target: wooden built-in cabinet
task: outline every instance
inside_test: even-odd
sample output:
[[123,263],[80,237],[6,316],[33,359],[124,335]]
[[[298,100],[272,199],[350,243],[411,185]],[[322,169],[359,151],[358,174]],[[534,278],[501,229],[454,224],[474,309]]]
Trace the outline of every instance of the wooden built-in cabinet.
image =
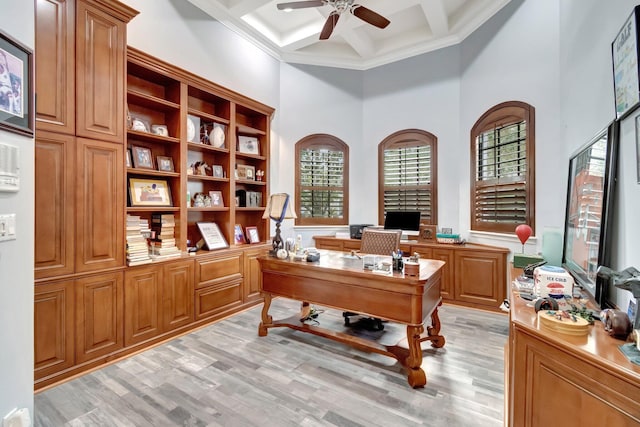
[[[273,109],[186,71],[126,46],[126,23],[138,13],[117,0],[37,0],[36,5],[36,55],[35,216],[35,355],[35,389],[41,389],[77,374],[154,345],[258,303],[260,272],[255,258],[269,249],[270,221],[262,217],[269,193],[270,123]],[[162,214],[172,215],[178,256],[128,267],[126,253],[127,215],[150,221]],[[171,203],[167,206],[143,206],[131,204],[129,181],[136,178],[165,180]],[[195,246],[201,238],[197,222],[216,222],[230,247],[188,255],[187,248]],[[234,240],[234,228],[257,227],[262,244],[243,244]],[[151,152],[151,167],[125,163],[134,146]],[[197,194],[209,195],[214,191],[222,195],[223,204],[196,207],[193,201]],[[214,126],[224,135],[224,144],[214,144],[207,141]],[[250,137],[255,150],[240,150],[237,145],[239,137]],[[234,174],[237,165],[253,168],[253,176],[245,177]],[[192,173],[196,161],[208,164],[205,175]],[[173,168],[159,168],[158,156],[172,160]],[[198,123],[193,140],[189,140],[188,119]],[[244,204],[246,191],[254,195],[252,204]],[[134,120],[144,123],[146,129],[131,128]],[[164,125],[167,132],[154,132],[152,125]],[[264,172],[260,180],[255,180],[258,169]],[[243,200],[236,206],[236,196]]]
[[514,427],[532,427],[553,425],[580,426],[640,426],[640,366],[631,363],[618,348],[624,341],[611,337],[604,329],[602,322],[597,321],[586,336],[572,336],[548,330],[538,325],[536,311],[527,302],[512,292],[510,315],[510,331],[505,360],[507,366],[505,396],[506,404],[506,425]]
[[[506,295],[507,289],[507,263],[508,249],[481,244],[467,243],[462,245],[429,243],[421,243],[408,241],[400,243],[400,248],[405,255],[417,253],[423,258],[442,260],[445,264],[442,271],[441,290],[441,295],[444,301],[472,307],[499,311],[499,307]],[[344,251],[360,250],[360,240],[354,239],[343,239],[330,236],[314,236],[316,248]]]

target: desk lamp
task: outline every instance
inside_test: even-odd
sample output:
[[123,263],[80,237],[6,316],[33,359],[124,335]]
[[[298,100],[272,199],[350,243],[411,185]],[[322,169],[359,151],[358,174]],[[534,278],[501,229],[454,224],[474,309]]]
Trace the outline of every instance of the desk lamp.
[[272,241],[273,250],[269,252],[271,256],[276,256],[279,249],[284,249],[284,245],[281,236],[280,228],[281,224],[284,219],[295,219],[297,217],[290,204],[290,196],[286,193],[277,193],[271,194],[262,218],[265,219],[270,218],[276,222],[276,231]]

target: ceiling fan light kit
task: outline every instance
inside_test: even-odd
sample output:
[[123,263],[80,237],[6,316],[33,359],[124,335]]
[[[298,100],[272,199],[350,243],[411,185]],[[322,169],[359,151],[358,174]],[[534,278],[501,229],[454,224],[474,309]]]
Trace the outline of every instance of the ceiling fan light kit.
[[367,23],[382,29],[387,27],[390,21],[381,15],[359,4],[354,4],[354,0],[310,0],[306,1],[301,1],[281,3],[277,5],[277,9],[288,11],[295,9],[309,8],[314,7],[320,7],[326,5],[331,5],[334,9],[327,18],[319,36],[320,40],[325,40],[330,37],[338,22],[340,15],[347,10],[353,15]]

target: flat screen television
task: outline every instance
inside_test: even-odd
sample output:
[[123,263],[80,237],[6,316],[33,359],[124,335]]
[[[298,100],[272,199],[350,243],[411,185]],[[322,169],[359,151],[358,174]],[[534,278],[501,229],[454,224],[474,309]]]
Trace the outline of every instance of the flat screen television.
[[[409,233],[405,234],[415,234],[416,236],[420,228],[420,219],[421,215],[419,211],[388,211],[385,216],[384,229],[399,229]],[[417,233],[410,233],[415,232]]]
[[570,157],[569,166],[563,249],[563,266],[573,277],[578,285],[583,288],[600,308],[607,306],[607,294],[606,283],[597,277],[597,270],[600,265],[610,266],[610,254],[612,230],[614,194],[617,169],[617,160],[619,129],[619,123],[614,121]]

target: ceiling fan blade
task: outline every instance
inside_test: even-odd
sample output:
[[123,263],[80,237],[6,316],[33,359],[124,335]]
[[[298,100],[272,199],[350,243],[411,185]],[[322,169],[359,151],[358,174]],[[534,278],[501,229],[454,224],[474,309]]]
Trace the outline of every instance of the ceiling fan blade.
[[323,6],[326,2],[322,0],[315,0],[313,1],[301,1],[289,2],[277,4],[278,10],[293,9],[297,9]]
[[329,38],[338,22],[340,15],[337,11],[333,11],[328,17],[324,25],[319,38],[321,40],[325,40]]
[[389,25],[390,21],[381,15],[363,6],[359,5],[354,5],[352,10],[352,14],[364,21],[379,28],[385,28]]

